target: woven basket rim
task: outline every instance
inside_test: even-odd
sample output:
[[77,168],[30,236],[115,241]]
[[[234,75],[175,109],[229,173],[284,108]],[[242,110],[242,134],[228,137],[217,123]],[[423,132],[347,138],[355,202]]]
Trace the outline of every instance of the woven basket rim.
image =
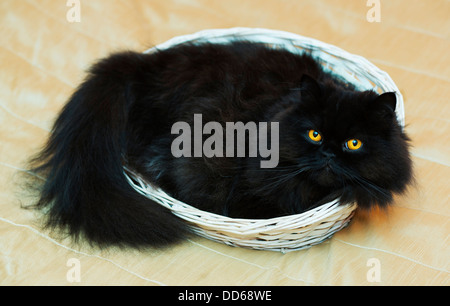
[[[266,250],[286,252],[308,248],[329,238],[337,231],[346,226],[351,219],[357,207],[357,203],[341,203],[338,198],[302,213],[267,219],[252,219],[232,218],[198,209],[188,204],[173,198],[159,188],[153,186],[144,180],[141,176],[124,166],[124,174],[130,185],[139,193],[169,209],[172,213],[188,222],[193,232],[209,239],[229,245],[261,250]],[[396,116],[400,124],[404,128],[404,118],[403,97],[395,84],[387,73],[381,70],[362,56],[352,54],[340,48],[315,39],[288,32],[270,29],[237,27],[226,29],[209,29],[190,34],[178,36],[149,49],[145,53],[157,52],[186,42],[228,42],[232,40],[245,40],[277,45],[297,53],[301,50],[310,50],[339,75],[358,86],[363,86],[367,89],[378,89],[382,91],[395,91],[397,98]]]
[[[165,192],[161,188],[153,186],[151,183],[145,181],[139,174],[124,166],[124,175],[131,186],[141,194],[147,197],[151,197],[162,205],[180,215],[180,218],[186,219],[182,213],[189,212],[195,218],[196,214],[200,218],[205,217],[229,225],[241,226],[246,224],[249,229],[260,226],[265,226],[277,224],[288,219],[297,222],[292,226],[296,228],[305,226],[311,223],[311,217],[321,217],[330,215],[335,211],[345,207],[350,208],[356,207],[355,203],[340,204],[338,198],[314,208],[301,213],[265,219],[234,218],[202,210],[172,197]],[[225,229],[229,232],[233,232],[231,229]],[[234,232],[238,234],[241,232]]]

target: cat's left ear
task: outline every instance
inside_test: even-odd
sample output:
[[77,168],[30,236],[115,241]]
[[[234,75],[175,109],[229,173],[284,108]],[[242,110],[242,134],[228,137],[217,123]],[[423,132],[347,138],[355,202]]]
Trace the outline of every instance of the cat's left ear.
[[380,110],[388,110],[392,112],[395,112],[396,106],[397,101],[395,92],[387,92],[378,96],[373,103],[373,107],[374,107]]
[[317,99],[321,94],[321,90],[319,85],[317,81],[310,76],[305,74],[304,74],[301,79],[301,84],[300,82],[301,88],[302,96],[307,97],[311,97]]

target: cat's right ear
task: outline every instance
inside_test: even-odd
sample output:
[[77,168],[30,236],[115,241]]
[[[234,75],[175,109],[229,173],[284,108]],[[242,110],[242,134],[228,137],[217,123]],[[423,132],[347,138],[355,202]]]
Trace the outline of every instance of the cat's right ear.
[[384,109],[389,111],[391,112],[395,112],[396,106],[397,101],[395,92],[385,92],[377,97],[373,104],[374,104],[374,106],[380,109],[384,108]]
[[315,98],[317,99],[321,94],[321,90],[319,85],[317,81],[310,76],[305,74],[304,74],[301,79],[301,84],[300,82],[301,88],[301,93],[302,97],[310,97]]

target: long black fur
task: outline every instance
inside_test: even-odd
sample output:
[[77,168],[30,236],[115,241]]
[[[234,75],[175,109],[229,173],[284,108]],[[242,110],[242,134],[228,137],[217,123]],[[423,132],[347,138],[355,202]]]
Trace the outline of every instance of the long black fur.
[[139,83],[145,69],[144,56],[136,53],[122,53],[101,61],[92,68],[87,79],[76,91],[62,111],[55,123],[49,140],[44,150],[32,162],[35,166],[32,171],[46,177],[46,181],[42,188],[40,200],[35,206],[48,209],[48,227],[62,227],[75,237],[82,235],[92,242],[101,246],[113,245],[146,246],[154,246],[161,247],[181,239],[187,232],[185,224],[166,209],[136,193],[127,182],[123,173],[123,166],[126,160],[132,131],[129,126],[129,114],[136,101],[136,87]]
[[[118,53],[100,61],[91,68],[85,82],[80,85],[57,118],[47,145],[32,162],[31,171],[46,178],[36,207],[47,210],[47,225],[53,228],[62,228],[75,237],[81,236],[98,245],[155,246],[165,246],[183,239],[189,233],[186,224],[163,207],[141,196],[130,187],[123,174],[123,165],[129,166],[176,198],[204,210],[233,217],[267,218],[302,212],[334,197],[341,197],[343,201],[357,201],[360,207],[385,206],[392,202],[393,193],[403,193],[413,177],[408,149],[408,138],[395,118],[395,96],[392,92],[381,95],[372,91],[360,92],[322,69],[320,63],[308,55],[297,55],[251,43],[238,42],[226,45],[205,44],[198,46],[188,44],[149,54],[130,52]],[[260,169],[261,158],[197,157],[174,158],[170,149],[175,135],[171,135],[171,125],[179,120],[193,125],[193,114],[202,114],[203,121],[230,122],[280,122],[280,161],[276,168]],[[363,140],[364,145],[357,153],[345,150],[342,144],[352,137]],[[309,141],[306,132],[315,128],[324,136],[321,145]]]

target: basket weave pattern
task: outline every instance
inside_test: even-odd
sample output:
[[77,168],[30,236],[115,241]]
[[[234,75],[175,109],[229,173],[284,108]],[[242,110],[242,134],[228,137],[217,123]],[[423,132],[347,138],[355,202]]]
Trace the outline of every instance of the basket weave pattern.
[[[307,248],[326,240],[349,223],[357,206],[356,203],[339,203],[339,198],[328,203],[300,214],[268,219],[236,219],[203,211],[175,199],[168,195],[161,189],[154,187],[143,179],[137,174],[125,168],[124,174],[132,187],[139,193],[171,210],[174,214],[187,222],[194,233],[212,240],[230,245],[254,249],[286,252]],[[206,30],[194,34],[176,37],[145,52],[149,53],[166,49],[185,42],[202,43],[202,42],[225,43],[234,40],[244,40],[265,43],[275,48],[282,48],[297,53],[309,51],[324,63],[324,68],[353,84],[360,90],[367,90],[372,89],[381,92],[394,91],[397,96],[397,103],[396,112],[399,123],[404,127],[404,116],[403,99],[397,87],[388,74],[382,71],[361,56],[351,54],[339,48],[317,40],[291,33],[264,29],[248,28],[234,28],[230,29]]]

